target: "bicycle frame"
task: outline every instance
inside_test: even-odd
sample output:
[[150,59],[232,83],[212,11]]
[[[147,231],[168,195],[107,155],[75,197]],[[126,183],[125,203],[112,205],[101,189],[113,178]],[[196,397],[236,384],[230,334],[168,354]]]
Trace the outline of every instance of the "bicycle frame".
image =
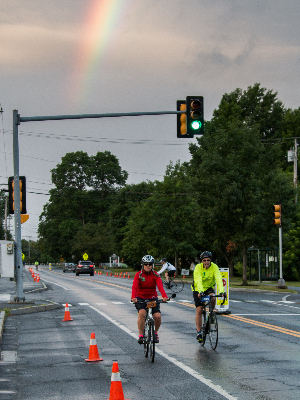
[[[218,340],[218,326],[217,317],[213,309],[212,298],[223,297],[223,295],[209,295],[200,297],[203,304],[202,321],[202,330],[203,340],[201,344],[203,347],[206,340],[206,336],[209,335],[210,344],[213,350],[215,350],[217,346]],[[223,303],[225,302],[226,298],[225,295]]]
[[[155,334],[154,321],[152,309],[155,305],[164,302],[161,300],[145,299],[142,301],[138,301],[138,303],[142,304],[147,303],[145,323],[144,332],[144,354],[147,358],[150,350],[150,359],[152,363],[154,362],[155,352],[155,337],[154,339]],[[172,294],[172,295],[168,300],[168,301],[172,298],[176,298],[176,294]]]

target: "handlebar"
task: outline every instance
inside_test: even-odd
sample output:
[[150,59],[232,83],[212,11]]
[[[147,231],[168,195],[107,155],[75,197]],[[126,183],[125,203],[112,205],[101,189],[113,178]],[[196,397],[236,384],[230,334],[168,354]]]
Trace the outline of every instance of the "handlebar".
[[[163,303],[163,300],[162,299],[154,300],[153,298],[151,299],[147,299],[139,300],[135,303],[134,304],[139,303],[137,304],[142,304],[154,301],[157,303]],[[174,292],[168,299],[167,301],[171,301],[170,300],[175,298],[176,296],[176,295]],[[130,301],[133,303],[132,300]]]
[[223,296],[223,294],[215,295],[216,294],[208,295],[201,296],[201,301],[202,303],[206,303],[207,304],[211,302],[211,298],[214,297],[214,298],[218,298],[222,297],[223,299],[222,305],[224,304],[226,299],[227,299],[227,296],[225,292]]

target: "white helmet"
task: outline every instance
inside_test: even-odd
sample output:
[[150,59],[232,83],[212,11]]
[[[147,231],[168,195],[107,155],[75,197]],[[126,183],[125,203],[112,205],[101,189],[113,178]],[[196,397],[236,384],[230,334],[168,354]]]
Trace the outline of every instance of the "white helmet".
[[143,264],[146,263],[152,263],[152,265],[155,261],[154,258],[150,255],[146,255],[142,258],[142,262]]

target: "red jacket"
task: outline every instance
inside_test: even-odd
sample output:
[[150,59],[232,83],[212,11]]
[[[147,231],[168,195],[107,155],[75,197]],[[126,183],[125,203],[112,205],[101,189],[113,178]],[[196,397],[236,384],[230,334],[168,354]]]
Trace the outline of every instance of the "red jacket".
[[131,298],[139,297],[145,299],[149,299],[157,297],[156,285],[159,290],[163,298],[167,298],[168,297],[164,289],[163,284],[161,278],[157,273],[152,271],[148,274],[144,270],[141,272],[136,273],[133,281]]

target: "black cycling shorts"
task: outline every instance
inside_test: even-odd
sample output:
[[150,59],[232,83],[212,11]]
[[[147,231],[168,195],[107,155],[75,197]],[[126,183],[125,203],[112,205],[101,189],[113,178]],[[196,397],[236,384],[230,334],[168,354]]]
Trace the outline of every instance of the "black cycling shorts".
[[[135,306],[138,311],[141,309],[145,309],[145,311],[147,307],[147,303],[145,302],[143,303],[135,303]],[[152,308],[152,313],[154,314],[158,312],[161,313],[160,308],[160,303],[156,303],[156,306]],[[140,301],[144,300],[144,299],[137,297],[137,300]],[[158,298],[154,298],[150,300],[153,301],[158,300]]]
[[[201,299],[202,298],[198,297],[199,292],[195,291],[193,291],[193,294],[195,305],[196,308],[203,305],[202,301],[201,303]],[[215,293],[213,288],[209,288],[203,292],[205,294],[203,295],[208,295],[212,293]]]
[[176,270],[175,272],[175,270],[171,270],[167,272],[169,277],[174,277],[175,275]]

